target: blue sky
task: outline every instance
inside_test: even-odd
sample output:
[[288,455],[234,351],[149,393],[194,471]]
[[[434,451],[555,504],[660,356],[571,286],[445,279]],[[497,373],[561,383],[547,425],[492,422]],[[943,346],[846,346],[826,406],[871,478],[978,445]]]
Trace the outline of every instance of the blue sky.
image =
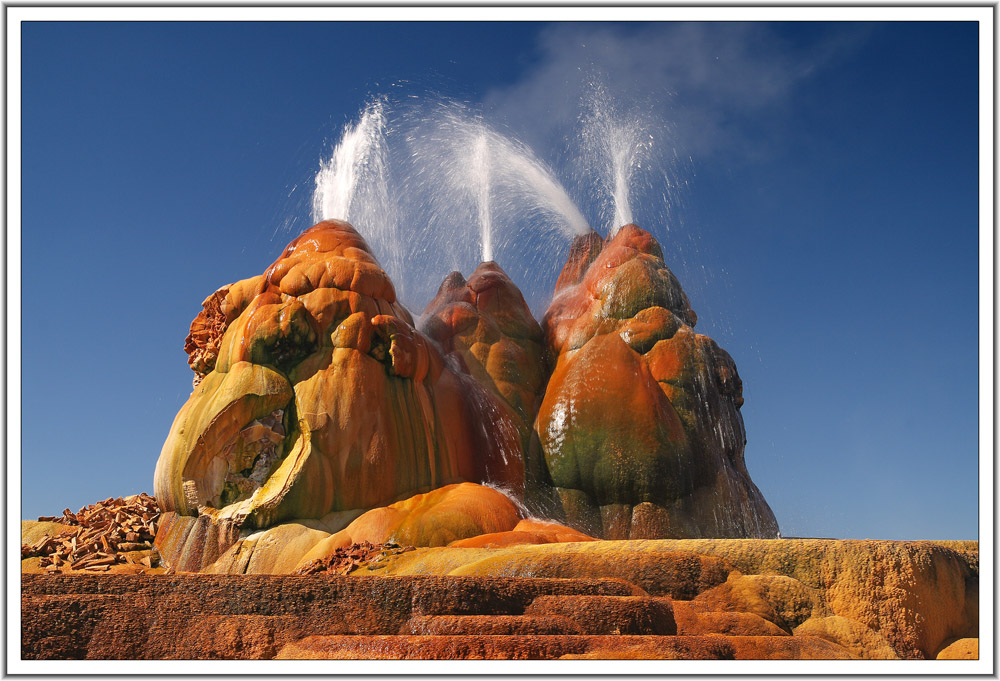
[[[978,538],[978,27],[973,23],[780,24],[202,23],[29,23],[22,24],[22,518],[60,513],[107,497],[152,490],[153,468],[173,418],[191,391],[183,339],[205,296],[224,284],[260,273],[309,221],[309,189],[321,158],[375,93],[397,101],[457,98],[530,146],[555,172],[595,227],[600,209],[572,167],[582,74],[601,74],[618,102],[646,109],[664,121],[675,191],[637,193],[635,219],[659,238],[700,319],[698,328],[731,352],[745,384],[746,463],[787,535],[893,539]],[[565,260],[565,245],[532,255],[548,263],[545,276],[519,283],[530,298],[545,299],[549,273]],[[418,314],[428,299],[415,290],[405,302]],[[513,247],[499,259],[510,272],[518,269]]]

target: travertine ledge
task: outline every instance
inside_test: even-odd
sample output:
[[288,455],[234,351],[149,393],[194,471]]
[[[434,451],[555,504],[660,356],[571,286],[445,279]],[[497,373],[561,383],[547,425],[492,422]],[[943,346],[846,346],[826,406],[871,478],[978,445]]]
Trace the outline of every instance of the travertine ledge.
[[353,659],[550,659],[554,658],[715,659],[901,659],[968,658],[978,655],[978,542],[782,540],[664,540],[608,541],[487,548],[425,548],[395,555],[347,576],[102,574],[22,574],[23,659]]

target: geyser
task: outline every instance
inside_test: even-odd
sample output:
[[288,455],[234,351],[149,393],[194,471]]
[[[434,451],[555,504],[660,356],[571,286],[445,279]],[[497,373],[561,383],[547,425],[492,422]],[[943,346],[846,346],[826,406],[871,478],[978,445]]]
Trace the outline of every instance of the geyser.
[[560,289],[542,321],[547,355],[553,364],[535,422],[534,458],[544,462],[557,519],[590,534],[610,539],[673,537],[775,537],[778,529],[774,516],[744,465],[745,430],[739,410],[743,403],[742,383],[732,358],[711,339],[693,331],[698,319],[677,279],[665,265],[661,247],[649,233],[629,223],[602,242],[592,237],[579,237],[559,281]]
[[346,126],[340,140],[328,161],[321,161],[320,169],[315,178],[312,215],[315,222],[331,219],[358,219],[351,209],[353,204],[356,210],[370,208],[362,201],[354,202],[359,186],[365,187],[371,183],[371,178],[382,179],[385,173],[384,153],[385,117],[381,100],[375,100],[364,109],[357,124]]
[[479,262],[497,259],[511,269],[512,275],[538,275],[540,266],[549,268],[554,276],[554,261],[535,255],[552,251],[568,239],[591,230],[587,221],[554,173],[529,147],[488,123],[466,105],[446,100],[391,105],[380,97],[367,105],[356,122],[346,125],[330,157],[322,161],[314,180],[313,219],[344,219],[363,228],[373,252],[386,267],[403,299],[412,304],[431,292],[449,270],[474,268]]
[[320,167],[314,179],[315,188],[312,198],[312,215],[314,223],[326,220],[341,220],[365,225],[365,237],[375,254],[399,286],[403,279],[401,268],[406,253],[398,230],[398,204],[394,197],[389,167],[387,104],[383,98],[375,98],[365,106],[355,124],[347,124],[329,159],[320,162]]
[[653,174],[659,174],[665,187],[661,200],[665,203],[670,200],[667,191],[671,184],[665,172],[665,149],[663,141],[667,125],[656,117],[651,108],[619,102],[610,97],[600,79],[593,78],[583,98],[579,132],[581,152],[577,160],[578,179],[582,184],[597,183],[597,202],[600,206],[607,235],[613,236],[622,226],[634,222],[632,198],[639,188],[653,185]]
[[[293,241],[263,274],[219,289],[205,301],[186,344],[198,381],[190,399],[178,415],[157,464],[155,490],[163,509],[193,520],[173,522],[162,538],[187,567],[228,571],[235,563],[218,555],[255,530],[292,534],[312,558],[350,541],[407,541],[433,546],[511,530],[527,514],[573,527],[510,535],[504,541],[549,541],[554,536],[624,539],[668,537],[775,537],[778,524],[743,463],[742,385],[733,360],[710,339],[694,332],[697,317],[655,238],[631,222],[631,188],[655,152],[650,131],[618,119],[598,98],[584,122],[583,137],[612,215],[606,239],[593,230],[552,172],[527,146],[500,132],[460,103],[444,102],[402,116],[390,126],[386,100],[375,99],[350,126],[317,174],[313,210],[322,221]],[[417,322],[397,295],[394,279],[422,274],[419,254],[451,258],[470,242],[482,262],[467,279],[457,270],[448,274]],[[557,265],[570,240],[568,256],[540,325],[516,282],[538,283],[538,261]],[[332,538],[306,546],[300,523],[329,528]],[[496,494],[489,485],[509,490],[514,500]],[[187,555],[208,540],[215,549]],[[524,269],[511,275],[502,262]]]
[[451,102],[439,102],[428,112],[412,117],[412,127],[406,139],[411,164],[405,183],[411,193],[431,206],[434,228],[448,230],[457,237],[471,224],[477,226],[483,262],[493,260],[497,249],[511,244],[521,229],[549,230],[567,239],[590,231],[588,223],[551,170],[526,145],[492,127],[462,104]]
[[[498,413],[488,392],[471,402],[457,370],[450,368],[436,345],[414,328],[411,314],[396,300],[393,285],[371,254],[367,243],[347,222],[326,220],[302,233],[264,274],[226,286],[211,296],[194,322],[189,343],[192,369],[204,376],[177,417],[156,467],[154,489],[162,509],[186,515],[209,513],[216,520],[247,528],[264,528],[293,519],[320,519],[328,514],[383,505],[418,491],[458,482],[491,480],[512,488],[522,488],[523,463],[502,439],[501,429],[484,430],[483,424],[494,423]],[[273,438],[265,453],[259,445],[260,437]],[[265,429],[263,419],[277,420]]]
[[493,260],[493,241],[490,204],[491,188],[491,152],[485,130],[476,137],[472,150],[471,176],[469,181],[475,195],[481,237],[482,257],[483,262]]

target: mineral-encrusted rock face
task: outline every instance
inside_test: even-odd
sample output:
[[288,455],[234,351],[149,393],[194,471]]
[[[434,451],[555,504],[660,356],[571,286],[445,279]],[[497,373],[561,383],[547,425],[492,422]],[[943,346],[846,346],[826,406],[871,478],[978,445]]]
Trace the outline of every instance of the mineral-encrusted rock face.
[[503,460],[503,447],[484,446],[483,416],[467,398],[465,379],[447,367],[436,347],[414,328],[410,313],[396,300],[393,286],[361,236],[347,223],[327,220],[293,240],[265,274],[224,287],[205,300],[203,312],[193,321],[187,347],[197,386],[175,420],[156,466],[154,488],[162,509],[189,516],[206,515],[221,526],[228,522],[247,529],[265,528],[288,519],[318,519],[334,511],[371,508],[450,483],[488,480],[516,488],[523,478],[520,458]]
[[445,546],[453,541],[512,529],[519,522],[519,511],[509,498],[492,488],[468,483],[443,487],[384,507],[372,509],[355,520],[343,530],[318,543],[300,560],[299,567],[313,560],[327,556],[338,548],[343,548],[365,541],[376,543],[390,542],[408,546]]
[[519,290],[496,263],[482,263],[466,281],[457,271],[448,276],[426,309],[418,331],[362,237],[348,223],[327,220],[297,237],[262,275],[222,287],[206,299],[185,343],[196,378],[194,392],[177,416],[157,464],[154,487],[163,510],[177,514],[158,542],[181,569],[202,570],[251,532],[290,522],[311,531],[339,532],[362,513],[458,482],[489,482],[521,497],[527,481],[532,512],[604,538],[775,536],[777,523],[744,467],[741,383],[731,358],[709,339],[692,332],[697,319],[675,276],[664,265],[660,248],[649,234],[630,224],[606,241],[593,233],[576,239],[542,327],[535,321]]
[[508,443],[507,460],[517,459],[516,470],[523,470],[523,459],[532,435],[532,429],[545,381],[541,328],[532,315],[519,289],[495,262],[483,262],[466,281],[459,272],[452,272],[443,282],[436,296],[426,307],[419,329],[434,341],[457,370],[470,376],[469,392],[486,416],[483,426],[493,431],[498,442]]
[[265,530],[241,531],[231,523],[220,522],[208,515],[182,516],[172,512],[164,514],[156,545],[163,564],[179,572],[197,572],[221,574],[286,574],[358,544],[391,544],[416,547],[467,546],[501,546],[586,541],[595,541],[592,537],[555,523],[522,518],[521,509],[507,496],[491,487],[466,482],[444,486],[382,507],[333,512],[321,519],[304,519],[279,524]]
[[[153,658],[211,659],[424,657],[448,659],[591,657],[601,659],[973,659],[978,657],[978,543],[813,540],[701,539],[697,540],[584,541],[526,546],[465,541],[408,551],[384,546],[346,576],[214,575],[22,575],[22,658],[148,659]],[[260,548],[278,528],[261,533],[246,572],[289,572],[293,566],[276,551]],[[277,538],[293,549],[310,531],[292,528],[296,535]],[[521,530],[566,533],[566,528],[542,528],[520,521]],[[409,510],[422,516],[420,501]],[[278,562],[253,565],[268,556]]]
[[603,243],[594,234],[577,238],[558,283],[557,293],[543,320],[546,346],[553,368],[535,424],[537,448],[555,492],[554,507],[567,523],[593,535],[611,539],[669,537],[773,537],[778,533],[775,517],[747,472],[743,457],[745,434],[739,409],[743,402],[741,382],[732,358],[709,338],[693,332],[697,319],[676,277],[666,268],[660,246],[646,231],[628,224]]

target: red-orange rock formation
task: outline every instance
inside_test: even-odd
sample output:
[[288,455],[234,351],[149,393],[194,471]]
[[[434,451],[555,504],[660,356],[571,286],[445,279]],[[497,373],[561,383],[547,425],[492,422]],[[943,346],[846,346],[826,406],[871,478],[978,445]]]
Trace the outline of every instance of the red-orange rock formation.
[[939,652],[935,659],[946,660],[975,660],[979,659],[979,651],[978,638],[962,638],[954,641]]
[[701,635],[714,633],[733,636],[780,636],[789,634],[773,623],[753,613],[721,611],[713,610],[703,607],[703,604],[686,601],[673,601],[673,608],[678,635]]
[[[558,283],[557,293],[543,320],[547,351],[554,366],[534,425],[538,440],[528,458],[543,461],[547,480],[555,490],[548,503],[557,516],[586,533],[611,539],[665,537],[769,537],[778,534],[775,518],[748,473],[743,460],[745,434],[739,408],[742,404],[742,385],[732,359],[710,339],[692,331],[697,318],[677,280],[664,263],[661,248],[647,232],[628,224],[602,243],[593,235],[577,238]],[[534,499],[545,499],[545,484],[532,490]]]
[[[597,635],[569,636],[550,635],[540,636],[480,636],[460,635],[438,636],[378,636],[364,637],[337,635],[308,637],[283,647],[275,659],[323,659],[440,660],[463,659],[529,660],[548,659],[676,659],[699,660],[726,659],[757,659],[761,646],[742,645],[743,657],[737,658],[731,643],[719,637],[625,636]],[[774,643],[766,652],[781,651],[786,659],[804,659],[795,655],[808,651],[804,641]],[[826,641],[817,640],[822,652],[812,659],[830,659],[847,657],[846,653]]]
[[[459,370],[469,375],[469,394],[487,419],[482,423],[491,437],[484,439],[483,447],[493,446],[490,439],[506,448],[506,459],[510,460],[515,470],[523,472],[524,459],[532,434],[532,427],[545,382],[544,363],[542,355],[542,330],[532,315],[519,289],[495,262],[481,263],[467,281],[457,272],[453,272],[444,280],[435,298],[428,304],[420,323],[420,330],[436,342],[448,360]],[[513,491],[521,493],[522,479]]]
[[508,546],[539,544],[596,541],[598,540],[571,528],[556,523],[534,519],[522,519],[512,530],[481,535],[451,542],[449,546],[457,548],[498,548]]
[[932,659],[957,639],[975,639],[978,635],[978,552],[976,542],[909,542],[844,540],[740,539],[699,539],[695,540],[640,540],[585,542],[478,549],[423,549],[396,556],[378,572],[385,575],[442,574],[470,576],[617,577],[631,581],[652,596],[671,596],[679,635],[719,633],[734,636],[789,636],[828,640],[853,656],[868,659]]
[[162,513],[161,529],[157,534],[154,544],[167,566],[178,572],[198,572],[215,561],[239,539],[240,530],[236,523],[230,520],[218,521],[210,515],[190,516],[182,515],[175,512]]
[[492,547],[596,541],[574,529],[552,522],[521,518],[523,512],[509,497],[491,487],[470,483],[451,484],[385,506],[367,510],[335,511],[317,520],[301,519],[254,531],[240,530],[233,521],[205,513],[197,517],[165,512],[162,523],[164,530],[157,535],[156,547],[165,565],[179,572],[203,572],[215,574],[290,574],[312,561],[326,558],[353,545],[367,543],[422,547]]
[[[485,548],[453,545],[438,549],[428,548],[393,557],[388,563],[370,574],[432,574],[470,576],[546,577],[559,579],[602,577],[626,580],[642,589],[642,593],[687,601],[701,593],[725,582],[732,568],[727,562],[715,556],[663,547],[660,543],[669,540],[642,540],[625,542],[585,541],[506,545]],[[368,570],[362,568],[357,574],[369,574]]]
[[630,540],[476,548],[440,547],[391,552],[346,576],[199,575],[22,575],[22,658],[328,658],[467,659],[471,658],[688,659],[975,659],[978,655],[978,559],[976,543],[886,542],[817,540]]
[[556,597],[542,596],[535,599],[525,611],[526,616],[562,616],[571,619],[584,633],[597,635],[606,634],[638,635],[642,634],[673,635],[677,633],[671,599],[663,597],[654,598],[647,596],[606,596],[581,595]]
[[[427,491],[461,481],[492,482],[520,497],[528,467],[532,511],[561,519],[585,536],[614,538],[774,535],[777,524],[743,466],[742,388],[732,360],[710,340],[692,332],[696,317],[653,237],[631,224],[604,242],[595,233],[576,239],[541,330],[516,286],[495,263],[482,263],[468,279],[452,272],[424,312],[419,332],[362,238],[346,223],[328,220],[295,239],[264,274],[221,288],[206,299],[185,343],[197,387],[175,420],[156,467],[155,491],[165,510],[189,517],[204,516],[202,532],[179,520],[169,524],[184,537],[163,537],[163,547],[185,547],[180,562],[199,570],[227,550],[217,539],[293,521],[306,529],[282,532],[303,547],[312,532],[343,530],[344,524],[308,525],[337,513],[362,513]],[[189,540],[202,536],[212,544],[195,557]],[[556,535],[534,532],[533,541],[551,541]],[[529,540],[523,532],[498,541]]]
[[470,400],[466,378],[447,367],[436,346],[414,328],[410,313],[396,301],[393,286],[361,236],[346,222],[330,221],[317,224],[292,242],[264,274],[220,289],[206,300],[202,313],[193,322],[187,344],[191,364],[201,380],[177,416],[157,463],[154,491],[163,508],[185,516],[208,515],[217,523],[230,522],[241,529],[265,528],[290,519],[318,519],[336,511],[374,507],[455,482],[488,480],[517,489],[524,477],[520,456],[508,456],[503,446],[484,447],[483,425],[492,416]]
[[390,542],[401,545],[427,547],[444,546],[454,541],[486,534],[506,531],[515,527],[519,519],[519,510],[505,495],[489,487],[466,483],[440,488],[385,507],[380,507],[366,512],[341,531],[317,543],[299,562],[300,567],[311,561],[331,554],[335,549],[366,541],[375,544]]
[[494,615],[490,616],[472,615],[413,615],[400,630],[399,635],[431,636],[454,635],[503,636],[546,635],[577,635],[585,633],[572,619],[562,616]]
[[636,595],[636,588],[619,580],[503,579],[422,577],[388,578],[379,577],[216,575],[22,575],[22,609],[21,656],[25,659],[263,659],[276,657],[284,646],[309,636],[350,635],[359,644],[383,635],[396,635],[415,616],[457,615],[468,616],[520,615],[538,595]]

